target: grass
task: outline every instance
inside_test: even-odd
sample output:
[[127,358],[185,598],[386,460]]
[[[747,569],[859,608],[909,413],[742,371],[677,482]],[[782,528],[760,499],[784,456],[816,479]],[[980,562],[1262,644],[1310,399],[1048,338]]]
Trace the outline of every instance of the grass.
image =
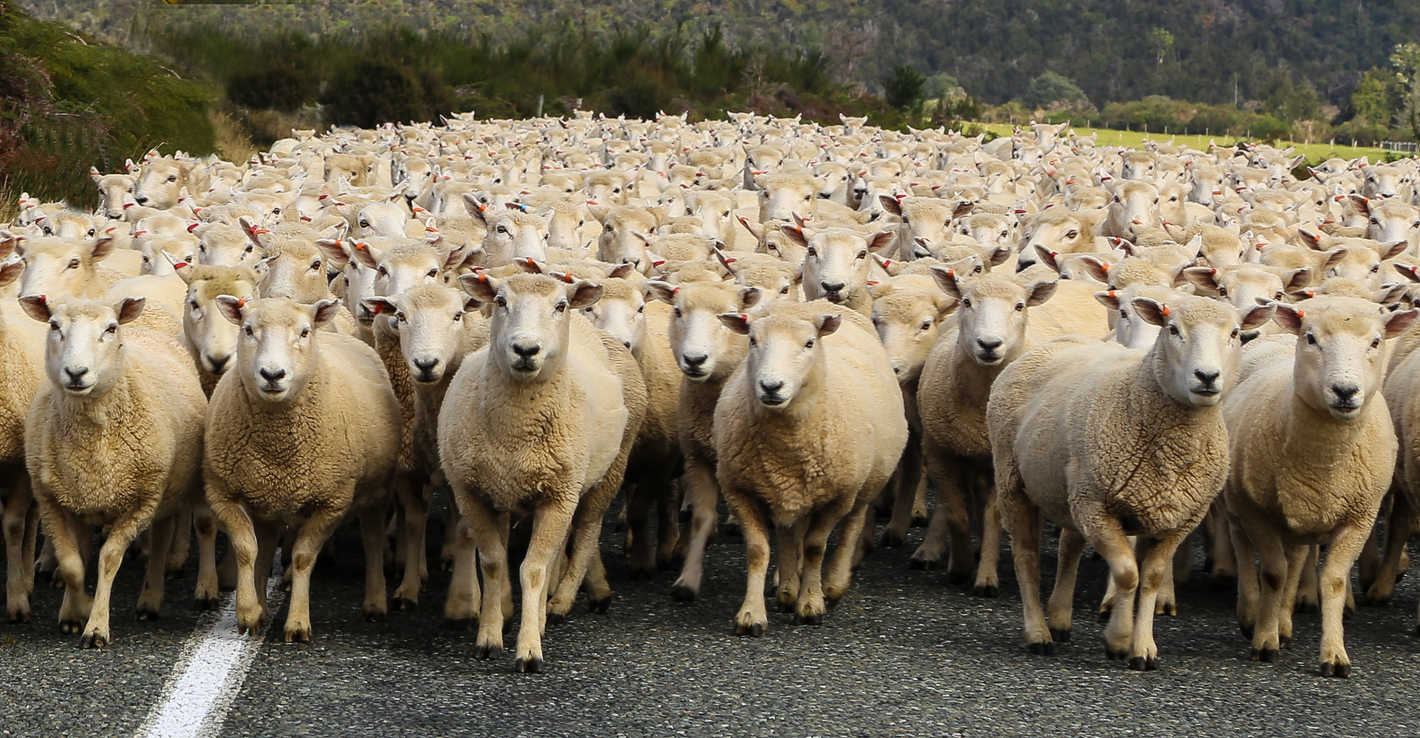
[[[1206,151],[1210,141],[1215,141],[1220,145],[1227,146],[1240,139],[1228,136],[1182,135],[1164,135],[1156,133],[1149,134],[1141,132],[1086,128],[1073,128],[1076,133],[1083,136],[1098,133],[1098,146],[1124,146],[1141,149],[1145,139],[1160,142],[1170,142]],[[1351,159],[1367,155],[1373,161],[1384,160],[1388,154],[1395,154],[1379,148],[1346,146],[1327,143],[1313,143],[1309,144],[1287,142],[1278,144],[1279,149],[1291,146],[1313,164],[1335,157]],[[1013,127],[1009,124],[983,124],[984,128],[999,136],[1011,135]]]

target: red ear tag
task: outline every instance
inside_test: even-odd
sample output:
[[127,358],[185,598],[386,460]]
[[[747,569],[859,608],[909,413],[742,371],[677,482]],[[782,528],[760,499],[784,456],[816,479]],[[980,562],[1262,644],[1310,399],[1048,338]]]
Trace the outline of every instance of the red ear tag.
[[239,309],[243,307],[244,307],[247,302],[246,298],[242,298],[238,300],[237,306]]
[[1117,299],[1116,291],[1114,290],[1109,290],[1107,294],[1112,299]]
[[1167,304],[1163,304],[1161,307],[1161,314],[1166,317],[1170,315],[1171,311]]

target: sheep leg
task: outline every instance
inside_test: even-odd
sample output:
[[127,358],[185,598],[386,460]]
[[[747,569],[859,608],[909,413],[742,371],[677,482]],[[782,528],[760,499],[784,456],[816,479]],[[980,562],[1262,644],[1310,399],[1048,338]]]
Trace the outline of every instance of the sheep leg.
[[1251,541],[1243,527],[1235,520],[1230,520],[1229,532],[1235,557],[1238,596],[1237,611],[1237,619],[1241,633],[1246,638],[1251,640],[1256,630],[1261,597],[1261,593],[1259,577],[1254,559],[1254,549]]
[[204,502],[195,502],[193,512],[193,520],[199,548],[199,565],[195,597],[197,608],[203,610],[216,610],[220,605],[220,586],[215,557],[216,531],[216,520],[209,506]]
[[[725,489],[725,495],[731,509],[739,520],[746,544],[747,582],[744,600],[734,620],[734,634],[739,636],[748,635],[755,637],[762,636],[768,625],[764,594],[770,549],[767,527],[767,513],[758,501],[749,495],[735,490]],[[781,540],[779,546],[784,547],[788,543]]]
[[1278,617],[1278,634],[1280,646],[1285,647],[1292,639],[1294,606],[1297,602],[1298,588],[1306,567],[1310,566],[1312,571],[1316,571],[1316,560],[1312,558],[1318,546],[1302,545],[1286,546],[1288,573],[1280,603]]
[[447,514],[444,524],[444,532],[440,556],[440,562],[441,570],[451,570],[457,565],[458,547],[464,545],[464,539],[469,538],[466,532],[468,527],[464,525],[464,532],[460,532],[459,526],[463,524],[464,517],[461,513],[458,506],[450,492],[448,496]]
[[[81,648],[103,648],[111,641],[109,625],[110,604],[113,581],[129,545],[150,522],[158,501],[158,494],[148,504],[129,511],[115,520],[99,553],[98,562],[98,576],[89,619],[80,640]],[[171,526],[164,526],[164,534],[154,531],[149,567],[156,570],[160,591],[163,572],[171,536]],[[144,599],[140,597],[140,617]]]
[[396,477],[394,485],[399,505],[403,512],[403,531],[405,543],[405,554],[402,580],[394,595],[394,607],[398,610],[414,610],[417,606],[419,594],[428,577],[425,549],[425,537],[431,500],[431,494],[428,488],[406,475],[401,474]]
[[545,627],[552,558],[561,551],[569,534],[578,505],[577,496],[565,493],[564,498],[538,508],[533,517],[532,532],[527,552],[519,570],[522,587],[522,613],[516,648],[515,672],[536,673],[542,670],[543,662],[541,636]]
[[[384,622],[388,612],[387,587],[383,562],[383,549],[386,538],[382,533],[383,523],[382,505],[377,504],[361,510],[358,515],[366,563],[365,594],[362,606],[362,616],[365,621]],[[324,530],[316,529],[312,533],[315,548],[311,550],[309,564],[313,565],[325,539],[329,537],[338,525],[342,516],[332,511],[328,520],[321,520]],[[308,610],[310,573],[308,566],[304,574],[306,581],[306,596],[305,603]],[[303,533],[316,522],[316,515],[312,515],[302,528]],[[309,618],[307,614],[307,638],[309,638]]]
[[46,498],[37,496],[47,539],[53,542],[57,566],[56,573],[65,583],[65,591],[59,614],[59,625],[62,632],[72,634],[80,632],[91,613],[92,599],[84,589],[86,548],[79,544],[83,536],[93,537],[90,526],[79,521]]
[[[909,568],[931,571],[938,566],[950,540],[955,557],[959,548],[964,548],[969,561],[974,559],[971,553],[969,517],[965,492],[962,488],[962,473],[952,458],[944,451],[925,441],[923,447],[925,470],[932,483],[937,489],[937,501],[923,541],[909,560]],[[958,583],[965,583],[967,576],[963,571]]]
[[456,545],[453,550],[454,556],[451,579],[444,609],[444,619],[448,626],[461,629],[471,627],[473,621],[478,618],[481,596],[478,579],[476,549],[466,517],[462,517],[454,524]]
[[[804,549],[800,572],[800,590],[795,621],[796,625],[819,625],[827,611],[822,582],[822,568],[829,535],[855,504],[854,497],[844,497],[832,502],[814,514],[803,538]],[[858,531],[854,531],[853,539],[844,538],[841,544],[850,548],[856,545]]]
[[1191,574],[1192,553],[1195,539],[1202,534],[1195,528],[1195,532],[1184,538],[1174,556],[1171,573],[1173,584],[1188,582]]
[[929,520],[926,496],[927,492],[926,475],[919,472],[917,488],[914,492],[911,523],[912,527],[927,527]]
[[[207,497],[214,513],[226,528],[229,541],[228,560],[235,560],[237,570],[236,585],[236,610],[238,634],[248,633],[254,636],[259,633],[266,620],[264,597],[265,577],[259,590],[256,580],[256,569],[259,546],[255,523],[244,506],[226,497],[228,491],[223,484],[210,476],[206,479]],[[269,575],[269,570],[262,574]]]
[[850,586],[856,557],[856,546],[850,545],[855,532],[860,532],[868,529],[868,510],[867,500],[860,498],[845,517],[844,529],[840,537],[840,542],[834,553],[823,589],[827,603],[831,608],[845,595]]
[[1003,528],[998,498],[994,490],[988,493],[983,511],[980,556],[977,566],[976,577],[972,592],[977,596],[992,598],[997,596],[999,589],[999,558]]
[[[1017,578],[1022,600],[1024,628],[1028,650],[1036,655],[1054,655],[1056,650],[1041,604],[1040,589],[1040,549],[1043,532],[1043,519],[1037,506],[1025,497],[1022,490],[1014,490],[1010,500],[1005,500],[1005,519],[1009,534]],[[998,481],[1003,474],[998,469]]]
[[909,438],[896,471],[888,487],[895,492],[891,517],[882,534],[880,545],[885,548],[900,546],[905,540],[914,516],[914,504],[922,474],[922,449],[919,435],[913,434]]
[[180,578],[184,576],[186,563],[189,556],[193,524],[193,512],[190,505],[184,505],[178,514],[166,563],[165,575],[169,578]]
[[[1112,577],[1108,577],[1106,584],[1106,591],[1102,598],[1098,611],[1101,620],[1108,620],[1111,616],[1118,597],[1117,587]],[[1134,549],[1137,561],[1139,549],[1139,542],[1137,538],[1133,536],[1128,536],[1129,545]]]
[[1283,594],[1288,574],[1287,554],[1279,538],[1275,535],[1248,536],[1259,554],[1261,595],[1257,622],[1252,641],[1251,660],[1270,662],[1276,661],[1280,644],[1278,624]]
[[1318,610],[1320,600],[1318,579],[1319,545],[1310,545],[1305,563],[1299,570],[1300,577],[1296,593],[1291,599],[1284,601],[1284,605],[1294,608],[1296,612],[1314,612]]
[[[327,508],[317,508],[297,530],[291,554],[291,591],[284,631],[285,642],[309,642],[312,630],[309,612],[310,578],[311,572],[324,540],[338,523],[342,515]],[[367,516],[362,514],[360,518],[362,537],[366,537]]]
[[658,521],[658,546],[656,552],[656,568],[662,570],[671,568],[679,540],[678,514],[680,493],[678,483],[673,479],[667,479],[664,491],[657,499]]
[[484,588],[479,621],[479,634],[475,650],[475,657],[481,659],[501,656],[503,649],[503,627],[505,616],[511,616],[512,607],[503,608],[504,598],[511,598],[511,588],[508,573],[507,538],[500,531],[500,521],[505,530],[508,524],[480,499],[460,490],[458,497],[469,532],[476,546],[478,562],[481,568]]
[[[625,467],[627,454],[624,450],[605,477],[576,504],[569,530],[564,536],[571,536],[571,550],[566,567],[549,586],[555,586],[551,601],[544,605],[554,618],[554,623],[563,621],[571,611],[579,589],[585,581],[589,610],[594,613],[605,613],[609,608],[612,593],[605,576],[604,566],[600,559],[599,544],[602,521],[608,508],[618,492]],[[595,576],[588,577],[588,571],[597,571]]]
[[[1362,603],[1367,606],[1382,606],[1389,602],[1399,577],[1402,553],[1406,550],[1413,523],[1410,505],[1403,494],[1396,494],[1394,503],[1387,528],[1385,557],[1380,562],[1372,578]],[[1375,538],[1375,529],[1368,538],[1362,556],[1364,562],[1365,551],[1373,546]],[[1366,580],[1363,574],[1362,583],[1365,587]]]
[[1070,527],[1062,527],[1058,547],[1057,572],[1053,588],[1047,604],[1047,616],[1052,642],[1067,642],[1071,641],[1073,597],[1076,585],[1079,561],[1086,543],[1082,534]]
[[627,485],[626,501],[624,506],[628,543],[626,551],[630,564],[632,579],[649,578],[656,571],[656,549],[650,533],[650,522],[651,512],[657,502],[654,489],[644,480]]
[[1235,539],[1231,531],[1233,523],[1223,508],[1223,504],[1220,500],[1214,502],[1211,513],[1213,532],[1212,538],[1213,542],[1211,579],[1215,588],[1233,588],[1238,580],[1240,555],[1234,551]]
[[182,520],[180,515],[176,514],[155,522],[150,526],[153,554],[148,563],[145,580],[137,605],[136,616],[138,620],[159,620],[164,594],[164,584],[167,572],[166,563],[171,561],[169,555]]
[[778,557],[778,564],[776,572],[776,601],[783,612],[794,612],[797,607],[802,577],[804,538],[807,532],[809,520],[805,517],[788,526],[776,525],[776,546]]
[[37,572],[41,575],[49,575],[50,587],[57,589],[62,588],[66,585],[63,578],[59,571],[58,559],[54,549],[54,544],[48,533],[46,532],[36,564]]
[[1346,585],[1349,579],[1351,570],[1369,534],[1368,526],[1349,523],[1338,527],[1331,536],[1321,584],[1322,604],[1322,632],[1320,662],[1320,671],[1323,676],[1350,677],[1351,665],[1344,646],[1344,614]]
[[683,480],[687,488],[687,496],[691,509],[690,531],[682,570],[672,589],[672,594],[676,600],[687,602],[694,601],[697,597],[701,586],[705,548],[715,528],[719,490],[714,471],[714,466],[697,457],[687,457]]
[[7,608],[10,622],[28,622],[30,618],[29,595],[33,588],[34,568],[34,538],[30,532],[33,516],[34,501],[30,490],[28,473],[19,469],[12,476],[9,495],[3,510],[3,529],[7,566]]
[[1129,664],[1130,669],[1138,671],[1156,670],[1158,666],[1158,650],[1153,635],[1153,622],[1159,593],[1169,579],[1174,556],[1183,538],[1187,536],[1187,531],[1167,533],[1156,539],[1144,556],[1138,606],[1133,630]]
[[[1110,575],[1116,587],[1116,600],[1105,633],[1107,655],[1112,659],[1124,660],[1133,654],[1133,639],[1135,628],[1135,601],[1140,582],[1138,562],[1134,548],[1116,518],[1103,510],[1077,512],[1077,520],[1087,520],[1096,524],[1081,531],[1090,545],[1103,556],[1110,568]],[[1152,611],[1152,600],[1149,604]]]

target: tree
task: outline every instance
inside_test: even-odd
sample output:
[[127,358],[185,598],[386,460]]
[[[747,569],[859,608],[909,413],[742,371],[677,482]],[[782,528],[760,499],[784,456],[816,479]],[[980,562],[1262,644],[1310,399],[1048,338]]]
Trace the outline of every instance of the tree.
[[926,79],[923,90],[923,97],[927,99],[934,99],[941,100],[951,97],[959,87],[958,80],[951,75],[944,73],[939,73],[930,76]]
[[1088,102],[1087,96],[1070,78],[1048,71],[1031,81],[1021,101],[1028,107],[1035,109],[1049,107],[1057,103],[1075,103]]
[[910,65],[897,65],[888,77],[884,78],[883,83],[886,103],[895,109],[904,110],[912,106],[921,100],[926,78]]
[[1156,27],[1150,31],[1148,44],[1151,50],[1156,56],[1156,66],[1161,66],[1167,54],[1174,47],[1174,37],[1168,30]]
[[1396,111],[1393,102],[1395,77],[1379,69],[1374,69],[1365,73],[1351,95],[1350,101],[1355,117],[1372,126],[1389,126]]
[[1401,114],[1417,139],[1420,140],[1420,43],[1397,44],[1390,58],[1391,65],[1395,70],[1397,79],[1403,92],[1402,105],[1400,109]]
[[1308,82],[1304,81],[1300,84],[1294,84],[1290,78],[1284,74],[1276,74],[1263,89],[1263,112],[1289,123],[1304,120],[1316,120],[1322,117],[1320,99],[1314,87]]

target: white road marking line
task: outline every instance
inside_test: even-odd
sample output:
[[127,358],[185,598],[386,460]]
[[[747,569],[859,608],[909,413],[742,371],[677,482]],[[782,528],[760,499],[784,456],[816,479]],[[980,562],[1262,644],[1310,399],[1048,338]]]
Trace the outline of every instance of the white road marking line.
[[283,596],[279,550],[267,586],[267,610],[272,616],[256,636],[238,635],[235,611],[235,592],[224,595],[222,608],[214,622],[190,636],[172,675],[165,684],[159,701],[151,711],[135,735],[139,738],[196,738],[217,735],[269,628]]

